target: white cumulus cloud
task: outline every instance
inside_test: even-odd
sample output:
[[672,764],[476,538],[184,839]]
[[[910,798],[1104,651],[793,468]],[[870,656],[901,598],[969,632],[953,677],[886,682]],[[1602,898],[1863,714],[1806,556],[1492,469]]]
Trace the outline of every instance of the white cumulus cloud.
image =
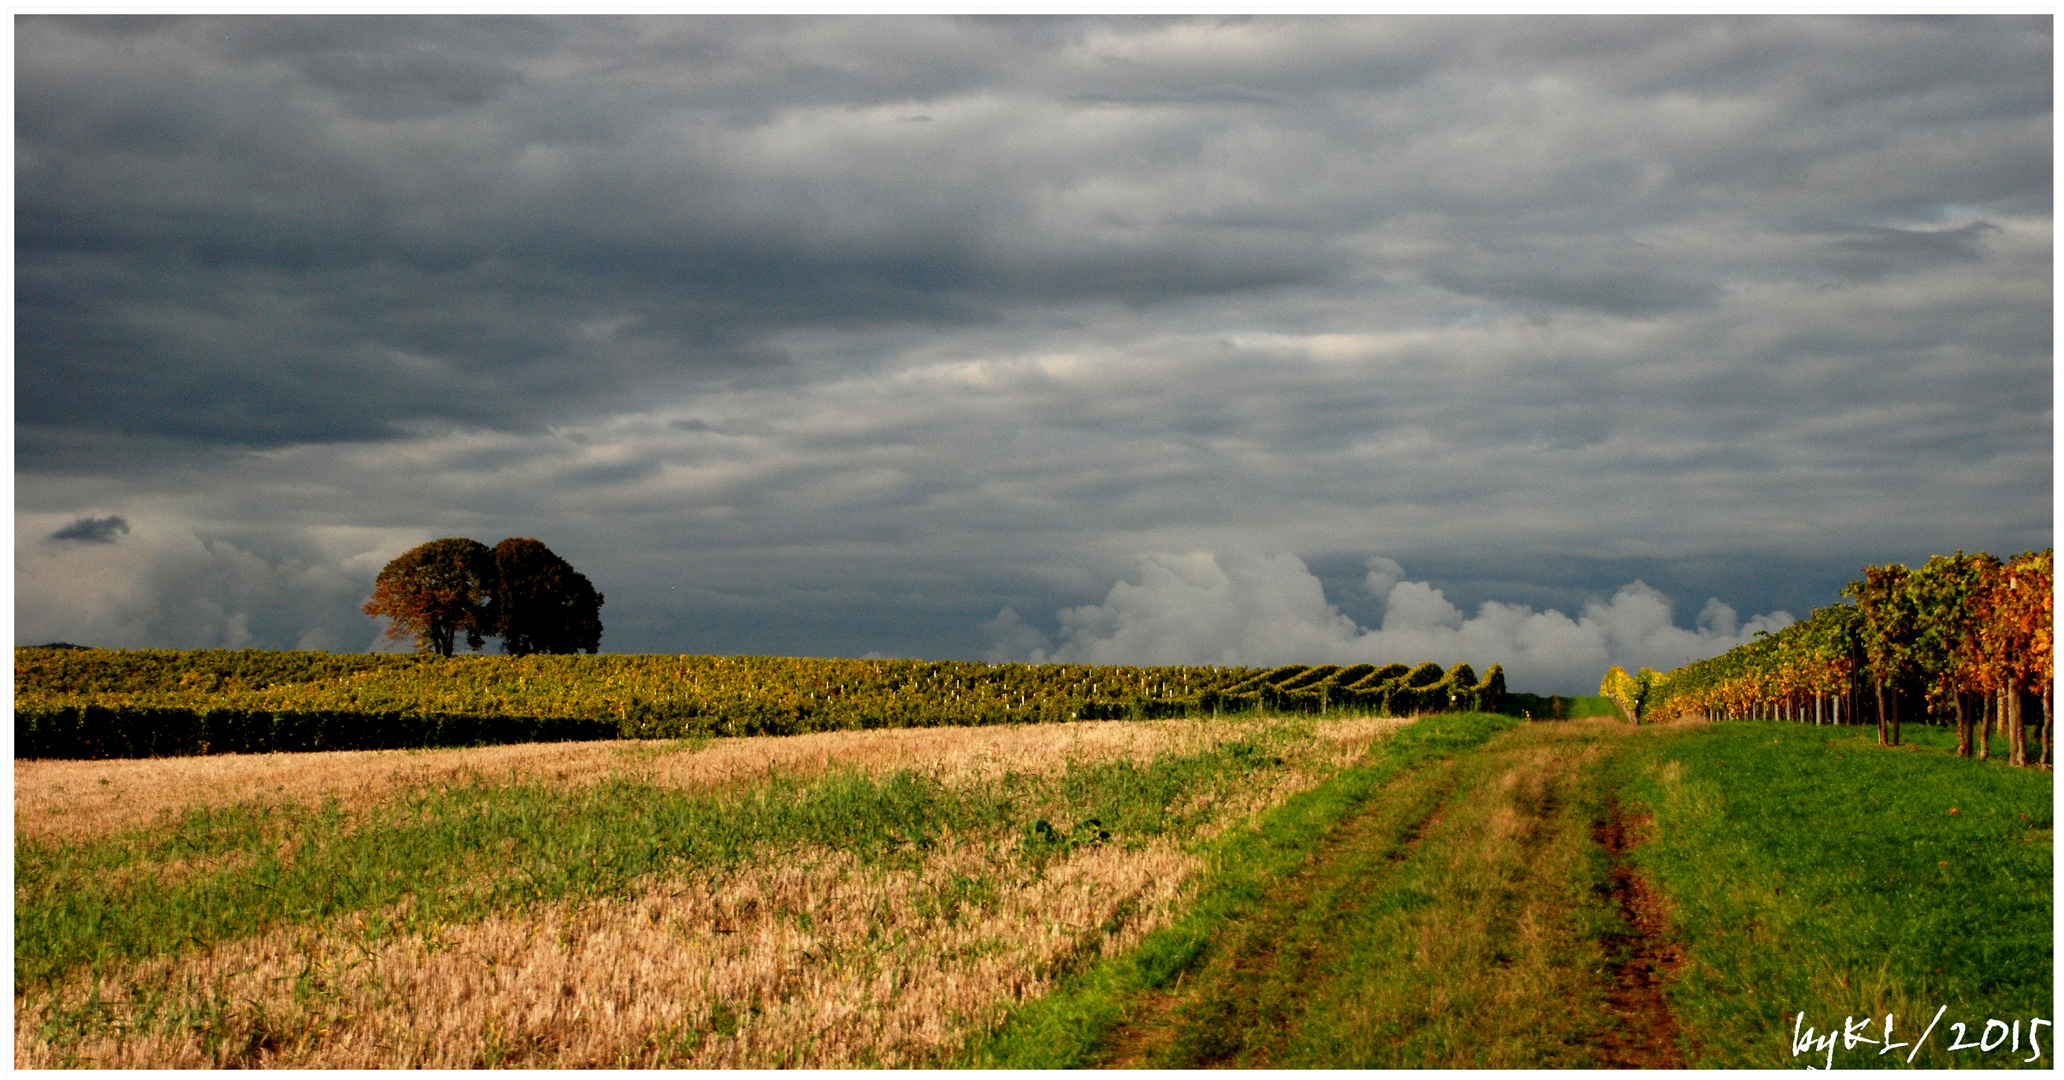
[[[1491,601],[1468,616],[1429,583],[1404,580],[1404,569],[1388,558],[1371,558],[1366,586],[1387,600],[1380,627],[1362,627],[1326,599],[1321,582],[1295,554],[1189,553],[1143,557],[1139,582],[1116,582],[1103,603],[1059,611],[1061,645],[1051,651],[1035,646],[1013,655],[1036,662],[1265,665],[1307,663],[1469,662],[1480,670],[1502,663],[1513,689],[1547,693],[1592,693],[1608,666],[1666,670],[1720,653],[1795,620],[1784,610],[1756,616],[1741,624],[1733,607],[1709,598],[1692,628],[1676,626],[1670,599],[1638,579],[1618,589],[1610,599],[1588,601],[1574,618],[1560,611]],[[1030,645],[1036,638],[1013,610],[997,619],[995,658],[1002,658],[1008,644]]]

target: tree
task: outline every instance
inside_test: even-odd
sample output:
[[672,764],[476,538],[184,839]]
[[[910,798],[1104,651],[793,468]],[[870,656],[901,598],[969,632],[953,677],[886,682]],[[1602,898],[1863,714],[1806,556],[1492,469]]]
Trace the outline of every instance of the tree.
[[389,618],[388,639],[414,634],[416,649],[451,657],[460,631],[470,648],[477,651],[485,642],[482,632],[491,632],[491,617],[486,603],[493,594],[496,575],[494,554],[481,543],[462,538],[445,538],[417,546],[391,561],[376,578],[374,593],[361,609],[369,616]]
[[1616,664],[1607,672],[1600,689],[1600,694],[1610,699],[1629,723],[1640,723],[1644,715],[1647,702],[1661,677],[1653,669],[1645,667],[1631,676]]
[[2047,753],[2050,690],[2054,675],[2053,646],[2053,558],[2051,550],[2028,552],[1999,568],[1982,597],[1977,650],[1989,688],[1998,693],[1998,719],[2009,739],[2010,762],[2015,765],[2028,765],[2022,697],[2028,694],[2038,695],[2044,710],[2044,734]]
[[1921,629],[1913,592],[1908,586],[1909,569],[1902,564],[1863,567],[1866,579],[1844,586],[1843,595],[1855,597],[1862,622],[1861,639],[1875,685],[1880,745],[1899,745],[1899,712],[1899,690],[1913,681],[1915,656],[1912,650]]
[[588,579],[537,539],[509,538],[496,545],[492,553],[497,582],[490,607],[492,632],[501,637],[503,650],[509,654],[596,652],[602,632],[599,610],[605,600]]
[[1926,682],[1926,696],[1932,707],[1953,712],[1957,719],[1959,756],[1971,755],[1969,696],[1983,692],[1987,685],[1976,646],[1984,604],[1983,598],[1999,571],[1999,561],[1982,552],[1967,557],[1960,549],[1952,556],[1936,555],[1906,579],[1920,627],[1910,650],[1915,666]]

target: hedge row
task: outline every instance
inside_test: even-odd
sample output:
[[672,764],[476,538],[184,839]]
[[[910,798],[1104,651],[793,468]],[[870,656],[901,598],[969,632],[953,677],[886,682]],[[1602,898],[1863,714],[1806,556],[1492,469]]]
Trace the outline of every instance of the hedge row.
[[607,739],[618,736],[618,724],[586,719],[321,710],[292,712],[237,708],[194,708],[123,705],[28,705],[15,708],[15,757],[20,758],[133,758],[238,753],[410,748]]

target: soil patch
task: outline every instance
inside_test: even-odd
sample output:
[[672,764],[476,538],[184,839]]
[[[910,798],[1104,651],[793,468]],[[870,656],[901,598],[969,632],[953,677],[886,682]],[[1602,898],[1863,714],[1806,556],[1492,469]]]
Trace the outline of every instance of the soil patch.
[[1131,1001],[1132,1017],[1113,1037],[1112,1049],[1103,1067],[1115,1069],[1133,1069],[1145,1067],[1149,1058],[1172,1044],[1177,1030],[1172,1014],[1182,999],[1175,993],[1167,991],[1148,991]]
[[1596,827],[1595,836],[1612,861],[1607,895],[1619,911],[1624,924],[1626,957],[1617,965],[1607,999],[1618,1022],[1600,1045],[1609,1067],[1650,1069],[1687,1067],[1679,1047],[1679,1029],[1663,995],[1663,986],[1682,964],[1682,948],[1668,938],[1661,896],[1627,860],[1627,853],[1641,842],[1653,818],[1646,814],[1623,814],[1616,802],[1609,805],[1607,820]]

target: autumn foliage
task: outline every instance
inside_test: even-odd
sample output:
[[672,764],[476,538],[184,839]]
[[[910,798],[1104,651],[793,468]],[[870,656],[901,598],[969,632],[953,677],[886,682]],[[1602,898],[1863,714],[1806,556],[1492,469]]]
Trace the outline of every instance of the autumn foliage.
[[1933,718],[1958,725],[1960,753],[1971,754],[1974,724],[1980,740],[1978,754],[1989,757],[1992,732],[2005,734],[2012,763],[2028,764],[2024,699],[2040,706],[2043,732],[2049,731],[2053,679],[2053,552],[2045,548],[2003,562],[1988,553],[1937,555],[1917,569],[1897,564],[1864,567],[1864,577],[1842,591],[1855,602],[1816,609],[1810,618],[1713,658],[1677,669],[1658,679],[1647,708],[1660,720],[1683,715],[1878,724],[1882,743],[1898,745],[1902,720]]
[[1638,723],[1647,716],[1647,703],[1660,677],[1653,669],[1644,667],[1631,676],[1620,666],[1616,665],[1609,669],[1600,686],[1600,695],[1609,699],[1619,711],[1624,719]]
[[489,636],[499,637],[508,654],[596,652],[602,632],[598,611],[604,600],[585,576],[535,538],[509,538],[491,549],[468,538],[445,538],[421,545],[394,559],[378,576],[372,597],[361,609],[369,616],[389,618],[388,639],[412,636],[418,650],[451,657],[461,633],[470,649],[478,651]]
[[412,635],[417,649],[451,657],[458,637],[462,632],[469,647],[477,652],[492,626],[489,602],[495,588],[496,570],[493,552],[480,543],[465,538],[446,538],[419,545],[390,562],[376,578],[374,593],[361,609],[369,616],[389,618],[390,625],[385,635],[392,641]]

